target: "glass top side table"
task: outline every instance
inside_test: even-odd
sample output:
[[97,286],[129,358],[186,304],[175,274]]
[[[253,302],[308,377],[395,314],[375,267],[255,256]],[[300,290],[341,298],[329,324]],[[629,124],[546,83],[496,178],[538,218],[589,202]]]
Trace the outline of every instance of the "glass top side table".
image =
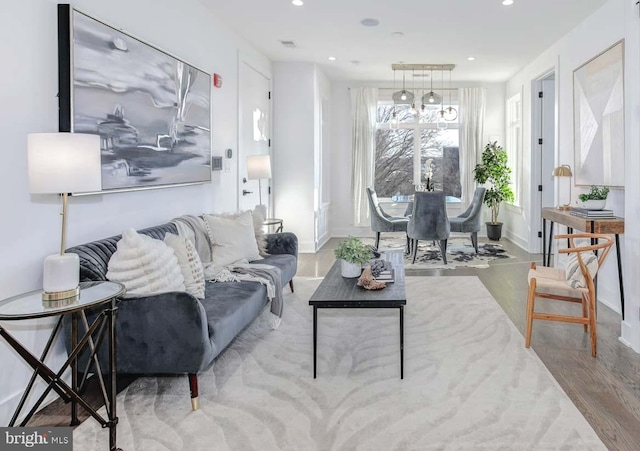
[[[47,383],[47,387],[20,423],[21,428],[28,423],[51,390],[55,391],[64,402],[71,402],[71,426],[78,425],[77,406],[81,406],[105,428],[109,429],[110,451],[116,451],[116,428],[118,421],[116,413],[115,320],[118,299],[126,292],[125,287],[120,283],[104,281],[105,282],[81,282],[80,287],[80,294],[76,297],[59,301],[42,301],[42,290],[30,292],[0,301],[0,321],[15,321],[57,316],[59,317],[39,359],[27,349],[0,324],[0,335],[24,360],[34,371],[9,424],[14,426],[21,412],[38,376]],[[45,364],[46,358],[61,328],[64,314],[71,314],[71,349],[67,359],[57,372]],[[99,381],[108,417],[105,419],[80,396],[84,389],[92,365]],[[98,358],[96,353],[106,336],[109,353],[108,384],[105,383]],[[89,358],[81,382],[78,381],[78,356],[86,347],[89,352]],[[89,325],[85,311],[90,308],[102,309],[94,321]],[[67,367],[71,367],[72,382],[70,387],[61,377]],[[78,321],[82,321],[86,333],[78,340]]]
[[275,229],[275,233],[279,233],[283,231],[283,219],[275,218],[268,218],[263,221],[263,226],[267,226],[267,227],[271,226],[275,226],[276,230]]

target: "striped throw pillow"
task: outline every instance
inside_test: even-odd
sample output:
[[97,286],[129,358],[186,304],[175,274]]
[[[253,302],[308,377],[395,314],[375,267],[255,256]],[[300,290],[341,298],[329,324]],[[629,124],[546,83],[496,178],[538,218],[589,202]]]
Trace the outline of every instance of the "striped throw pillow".
[[[565,263],[565,270],[567,283],[573,288],[586,288],[587,284],[584,276],[580,268],[578,257],[578,252],[570,253]],[[593,251],[585,251],[580,252],[583,262],[592,278],[596,275],[598,268],[598,259]],[[589,246],[587,243],[577,245],[577,247]]]

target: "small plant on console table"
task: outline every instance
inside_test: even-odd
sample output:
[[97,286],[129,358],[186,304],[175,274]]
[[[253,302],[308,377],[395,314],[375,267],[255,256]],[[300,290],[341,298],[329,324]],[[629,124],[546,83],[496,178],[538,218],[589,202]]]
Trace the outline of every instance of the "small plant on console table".
[[362,266],[374,257],[370,246],[363,243],[360,239],[350,236],[347,240],[342,243],[335,249],[334,253],[337,258],[342,260],[341,266],[342,276],[348,278],[360,277]]
[[484,202],[491,210],[491,222],[487,222],[487,235],[490,240],[499,240],[501,236],[502,224],[498,220],[500,205],[503,201],[514,202],[514,195],[510,186],[511,182],[511,170],[507,164],[507,152],[495,142],[489,142],[484,149],[482,156],[482,162],[476,165],[474,172],[474,180],[480,184],[490,183],[484,198]]
[[603,209],[606,205],[606,201],[608,196],[609,191],[609,187],[606,186],[600,187],[592,185],[589,193],[584,193],[579,195],[579,201],[578,203],[579,207],[591,210],[599,210]]

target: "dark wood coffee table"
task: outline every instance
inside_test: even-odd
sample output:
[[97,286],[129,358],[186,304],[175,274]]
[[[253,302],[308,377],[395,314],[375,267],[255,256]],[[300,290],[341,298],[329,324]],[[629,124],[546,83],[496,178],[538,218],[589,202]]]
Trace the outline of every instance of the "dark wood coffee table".
[[341,273],[341,260],[336,261],[310,299],[309,305],[313,306],[313,369],[314,379],[316,378],[317,358],[317,309],[322,308],[380,308],[384,309],[393,308],[399,309],[400,331],[400,375],[403,380],[404,308],[406,304],[405,283],[405,276],[403,262],[403,252],[385,252],[385,259],[390,262],[395,272],[395,282],[388,284],[383,290],[371,291],[357,286],[357,278],[342,278]]

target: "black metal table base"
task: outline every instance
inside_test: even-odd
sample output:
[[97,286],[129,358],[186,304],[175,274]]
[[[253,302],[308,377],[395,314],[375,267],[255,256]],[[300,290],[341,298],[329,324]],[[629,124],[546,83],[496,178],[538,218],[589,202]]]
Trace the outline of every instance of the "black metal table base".
[[[89,326],[84,311],[72,312],[72,349],[67,359],[57,373],[45,364],[46,358],[61,328],[62,315],[58,320],[39,359],[29,351],[0,325],[0,334],[34,371],[8,426],[13,427],[17,421],[37,378],[41,377],[48,386],[19,424],[22,427],[26,426],[36,412],[51,390],[55,391],[65,403],[71,402],[71,426],[78,426],[78,404],[104,427],[109,429],[109,451],[118,451],[116,444],[116,428],[118,421],[116,410],[116,380],[115,365],[116,361],[115,338],[115,316],[117,309],[117,300],[113,299]],[[101,387],[108,418],[104,418],[81,397],[87,382],[87,374],[93,365]],[[97,352],[106,335],[109,351],[108,386],[105,383],[98,360]],[[88,346],[90,354],[82,382],[78,384],[78,356]],[[72,380],[70,387],[62,378],[62,373],[71,366]],[[86,332],[78,341],[78,322],[81,318]]]
[[313,377],[316,378],[317,372],[317,314],[319,308],[373,308],[380,309],[378,308],[386,309],[395,308],[399,309],[400,344],[400,375],[402,380],[404,376],[404,305],[399,306],[395,305],[391,306],[371,305],[340,305],[338,303],[333,305],[313,305]]

